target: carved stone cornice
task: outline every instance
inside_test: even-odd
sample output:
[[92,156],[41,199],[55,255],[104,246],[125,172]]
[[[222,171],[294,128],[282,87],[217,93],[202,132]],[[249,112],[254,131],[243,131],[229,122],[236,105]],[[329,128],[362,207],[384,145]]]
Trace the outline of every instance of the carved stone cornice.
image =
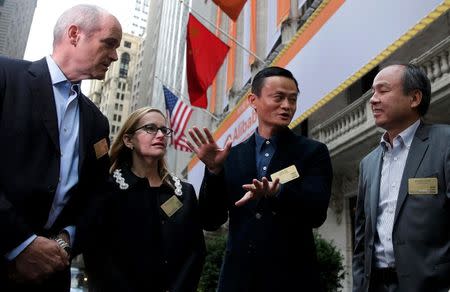
[[[327,144],[332,158],[341,152],[379,134],[374,122],[370,107],[369,100],[372,92],[368,91],[354,102],[327,120],[312,129],[311,134],[313,138]],[[431,81],[432,93],[431,104],[438,103],[448,96],[445,90],[450,89],[450,36],[449,36],[422,55],[412,61],[424,70]]]

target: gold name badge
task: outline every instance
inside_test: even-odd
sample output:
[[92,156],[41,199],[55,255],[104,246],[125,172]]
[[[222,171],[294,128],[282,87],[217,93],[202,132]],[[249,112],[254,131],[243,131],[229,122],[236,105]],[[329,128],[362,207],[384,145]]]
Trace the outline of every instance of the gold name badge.
[[299,177],[299,173],[298,172],[295,165],[292,165],[290,166],[272,174],[271,173],[271,178],[273,182],[276,178],[279,178],[281,184],[282,183],[283,184],[295,179]]
[[412,178],[408,179],[408,193],[411,195],[434,195],[438,193],[438,182],[437,178]]
[[166,201],[166,202],[161,205],[162,210],[165,212],[168,217],[170,217],[183,206],[182,202],[174,195],[173,196]]
[[94,144],[94,148],[96,156],[97,160],[98,159],[108,153],[108,144],[106,138],[101,139],[101,140]]

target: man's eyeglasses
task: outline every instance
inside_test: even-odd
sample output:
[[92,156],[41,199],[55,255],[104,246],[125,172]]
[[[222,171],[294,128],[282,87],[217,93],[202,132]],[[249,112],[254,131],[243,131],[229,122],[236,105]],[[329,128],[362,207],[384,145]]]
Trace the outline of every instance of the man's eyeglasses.
[[141,129],[145,131],[145,132],[149,134],[154,135],[158,132],[158,130],[165,136],[171,136],[173,132],[174,131],[170,128],[164,126],[160,127],[159,127],[155,124],[151,123],[142,126],[136,129],[135,132]]

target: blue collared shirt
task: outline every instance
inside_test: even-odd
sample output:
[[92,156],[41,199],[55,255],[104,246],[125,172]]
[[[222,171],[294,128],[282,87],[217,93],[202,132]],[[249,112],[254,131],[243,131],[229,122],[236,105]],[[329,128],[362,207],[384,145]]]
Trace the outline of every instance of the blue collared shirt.
[[268,139],[266,139],[260,136],[256,128],[255,135],[255,149],[257,174],[257,178],[260,180],[263,177],[267,177],[267,169],[274,154],[276,150],[278,137],[273,136]]
[[375,264],[377,268],[395,267],[395,261],[392,240],[392,235],[394,219],[399,191],[402,177],[410,147],[416,131],[420,124],[420,120],[417,121],[394,138],[391,145],[386,138],[387,132],[382,136],[380,144],[383,148],[383,160],[381,172],[380,187],[378,207],[376,227],[379,239],[374,241],[375,253]]
[[66,194],[78,181],[79,147],[79,113],[78,96],[80,93],[80,84],[72,84],[66,77],[51,57],[47,57],[47,61],[49,68],[52,81],[58,120],[59,137],[61,156],[59,183],[57,187],[54,199],[48,220],[45,226],[47,229],[51,227],[67,202],[69,198]]
[[[79,113],[78,96],[80,93],[80,84],[72,84],[54,61],[50,55],[46,57],[52,82],[58,122],[60,149],[61,153],[59,182],[57,187],[52,205],[45,228],[48,229],[51,227],[69,199],[67,193],[78,181],[79,149]],[[37,236],[33,235],[12,251],[5,255],[7,259],[12,260],[30,244]],[[69,226],[64,229],[70,234],[70,239],[74,238],[75,226]]]

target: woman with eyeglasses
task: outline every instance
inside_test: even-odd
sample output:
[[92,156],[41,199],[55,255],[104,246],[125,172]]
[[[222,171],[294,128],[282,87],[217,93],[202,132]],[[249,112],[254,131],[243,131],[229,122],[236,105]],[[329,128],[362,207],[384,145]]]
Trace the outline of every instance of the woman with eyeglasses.
[[147,106],[132,113],[122,127],[111,147],[110,154],[112,164],[111,169],[110,187],[101,206],[97,209],[89,228],[88,244],[84,259],[88,275],[88,283],[91,291],[196,291],[204,261],[205,247],[203,234],[197,211],[197,199],[193,186],[183,181],[168,171],[165,158],[166,148],[173,130],[167,127],[167,120],[161,111]]

